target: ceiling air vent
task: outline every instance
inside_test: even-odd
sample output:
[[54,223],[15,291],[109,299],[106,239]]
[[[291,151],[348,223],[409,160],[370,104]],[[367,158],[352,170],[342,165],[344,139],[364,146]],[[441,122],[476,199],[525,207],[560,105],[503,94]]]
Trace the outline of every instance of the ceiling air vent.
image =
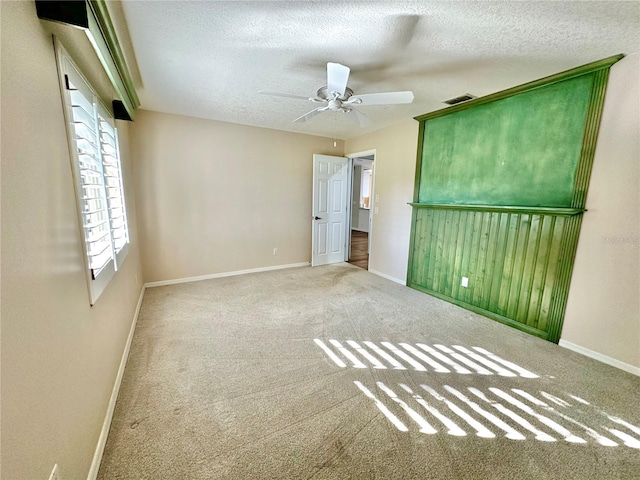
[[469,94],[465,94],[445,101],[443,103],[450,105],[453,105],[477,98],[476,96]]

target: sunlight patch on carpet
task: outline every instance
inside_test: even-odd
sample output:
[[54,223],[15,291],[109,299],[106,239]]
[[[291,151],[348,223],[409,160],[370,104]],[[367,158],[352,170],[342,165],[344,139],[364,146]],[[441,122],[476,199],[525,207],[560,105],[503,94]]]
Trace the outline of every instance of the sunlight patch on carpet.
[[432,435],[440,433],[459,437],[470,435],[488,439],[502,436],[511,440],[535,440],[541,442],[553,442],[562,441],[574,444],[586,444],[593,440],[601,446],[611,447],[624,446],[640,450],[640,428],[616,417],[611,416],[589,405],[604,416],[608,421],[616,423],[615,428],[607,424],[588,426],[585,420],[577,420],[573,417],[587,416],[583,409],[585,404],[581,402],[578,408],[565,401],[561,411],[540,399],[547,397],[540,392],[537,396],[518,388],[511,389],[490,387],[484,391],[475,387],[460,388],[444,385],[441,391],[426,384],[420,384],[422,395],[404,383],[398,383],[399,389],[395,389],[381,381],[375,382],[376,388],[369,388],[356,380],[356,385],[399,430],[404,432],[411,431]]
[[451,348],[437,343],[432,346],[421,343],[413,345],[403,342],[398,343],[399,347],[388,341],[378,342],[382,346],[370,341],[359,343],[353,340],[348,340],[343,343],[334,339],[328,339],[329,345],[319,339],[313,340],[339,368],[345,368],[348,364],[353,368],[363,369],[368,368],[380,369],[411,370],[424,372],[431,371],[438,373],[449,373],[454,372],[460,374],[497,375],[505,377],[539,378],[537,375],[480,347],[469,348],[454,344]]

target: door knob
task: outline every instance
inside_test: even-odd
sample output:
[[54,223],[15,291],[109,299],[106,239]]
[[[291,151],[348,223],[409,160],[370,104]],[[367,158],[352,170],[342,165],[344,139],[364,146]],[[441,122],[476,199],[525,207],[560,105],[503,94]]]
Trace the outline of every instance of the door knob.
[[319,220],[323,218],[317,216],[316,216],[315,215],[314,220]]

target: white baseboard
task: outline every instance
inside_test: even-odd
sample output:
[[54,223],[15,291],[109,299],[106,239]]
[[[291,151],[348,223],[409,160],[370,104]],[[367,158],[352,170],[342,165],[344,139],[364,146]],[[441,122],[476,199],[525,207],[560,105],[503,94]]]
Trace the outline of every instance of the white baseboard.
[[97,477],[113,416],[118,395],[124,372],[134,334],[146,287],[143,285],[135,311],[127,340],[125,346],[107,409],[103,424],[93,458],[87,480],[95,480]]
[[219,278],[254,273],[299,267],[310,266],[310,262],[301,262],[292,264],[280,265],[228,272],[183,278],[146,283],[145,288],[170,285]]
[[378,271],[373,269],[369,269],[369,272],[384,278],[401,285],[406,286],[406,280],[402,280],[397,278]]
[[620,369],[640,377],[640,368],[613,358],[562,339],[561,338],[558,345],[562,347],[573,351]]

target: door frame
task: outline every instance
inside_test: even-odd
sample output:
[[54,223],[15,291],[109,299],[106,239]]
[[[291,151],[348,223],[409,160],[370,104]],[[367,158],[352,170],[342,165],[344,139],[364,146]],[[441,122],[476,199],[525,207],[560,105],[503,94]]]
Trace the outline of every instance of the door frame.
[[349,199],[347,223],[347,247],[345,250],[346,254],[345,263],[349,260],[351,249],[351,233],[352,221],[351,206],[353,195],[353,160],[356,158],[364,157],[373,155],[372,176],[371,198],[369,218],[368,247],[369,258],[367,268],[369,270],[372,252],[372,240],[374,219],[376,204],[375,198],[376,192],[376,165],[377,149],[370,149],[367,150],[343,155],[349,160],[348,164],[350,181],[348,181],[348,199]]

